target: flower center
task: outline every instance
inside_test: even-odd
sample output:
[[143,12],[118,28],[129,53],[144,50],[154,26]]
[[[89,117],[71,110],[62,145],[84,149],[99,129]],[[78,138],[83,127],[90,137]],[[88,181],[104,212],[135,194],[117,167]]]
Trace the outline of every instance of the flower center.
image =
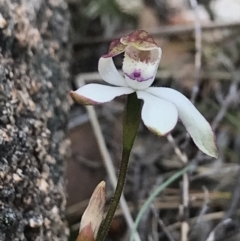
[[138,70],[134,71],[133,75],[135,78],[139,78],[141,76],[141,72],[139,70],[137,71]]

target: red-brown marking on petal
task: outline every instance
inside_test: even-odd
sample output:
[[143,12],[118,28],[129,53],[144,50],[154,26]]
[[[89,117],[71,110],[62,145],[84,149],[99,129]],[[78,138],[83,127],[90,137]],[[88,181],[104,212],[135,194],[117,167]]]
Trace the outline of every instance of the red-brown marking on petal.
[[82,96],[78,94],[74,91],[70,91],[70,95],[74,101],[80,104],[85,105],[94,105],[101,104],[101,103],[94,101],[88,98]]
[[91,223],[90,223],[82,229],[79,234],[76,241],[93,241],[95,240],[94,235],[94,233],[92,229]]
[[138,30],[134,32],[125,37],[122,37],[120,40],[122,44],[126,45],[130,44],[134,45],[137,49],[142,50],[151,50],[155,48],[158,48],[158,46],[154,41],[152,37],[144,30]]
[[125,51],[126,46],[122,43],[121,44],[120,39],[115,39],[111,42],[108,53],[106,53],[108,54],[101,56],[105,58],[112,57],[113,57]]

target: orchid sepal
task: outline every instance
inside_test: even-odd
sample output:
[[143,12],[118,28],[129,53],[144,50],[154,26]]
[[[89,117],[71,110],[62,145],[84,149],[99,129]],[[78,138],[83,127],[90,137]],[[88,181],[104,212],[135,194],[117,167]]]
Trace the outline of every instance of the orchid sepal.
[[162,87],[149,87],[147,92],[159,98],[163,99],[172,103],[177,107],[178,115],[183,124],[192,138],[197,147],[203,152],[208,155],[217,158],[218,152],[215,139],[216,139],[215,135],[209,123],[191,102],[191,101],[182,94],[174,89]]
[[178,119],[178,115],[176,107],[171,103],[164,100],[156,97],[144,91],[137,91],[137,94],[138,98],[143,100],[144,102],[141,115],[144,123],[147,128],[154,133],[159,136],[164,136],[168,134],[174,128],[176,124]]
[[101,103],[94,101],[88,98],[82,96],[76,93],[78,92],[75,91],[70,91],[70,95],[75,102],[79,104],[87,106],[90,105],[96,105],[101,104]]
[[70,94],[73,99],[78,103],[84,105],[96,105],[108,102],[112,100],[116,97],[124,95],[133,93],[135,91],[128,87],[117,87],[107,86],[99,84],[89,84],[82,87],[81,87],[75,91],[71,91]]

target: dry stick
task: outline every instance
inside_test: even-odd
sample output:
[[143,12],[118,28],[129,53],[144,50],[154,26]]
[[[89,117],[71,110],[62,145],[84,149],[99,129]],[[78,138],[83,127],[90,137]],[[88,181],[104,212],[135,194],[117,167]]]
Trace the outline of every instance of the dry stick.
[[[238,210],[240,199],[240,172],[238,172],[237,182],[236,183],[233,192],[231,200],[229,209],[228,210],[225,214],[222,219],[218,224],[211,232],[209,235],[207,240],[205,241],[214,241],[223,236],[223,227],[229,224],[232,220],[231,218],[236,215]],[[218,231],[220,232],[217,232]]]
[[239,93],[237,93],[237,88],[238,80],[235,76],[235,79],[231,84],[229,88],[229,89],[228,93],[226,97],[222,103],[220,111],[218,113],[214,119],[212,123],[212,129],[215,130],[218,126],[220,122],[224,117],[228,109],[235,99],[238,98]]
[[[106,146],[106,145],[101,129],[97,116],[95,109],[91,106],[86,106],[86,107],[94,133],[95,136],[104,162],[104,165],[106,169],[109,176],[111,185],[112,185],[113,189],[115,189],[117,182],[117,178],[115,173],[115,169],[112,162],[110,154]],[[133,219],[130,212],[126,201],[123,195],[123,193],[120,200],[120,204],[123,210],[123,213],[130,229],[133,227]],[[82,79],[77,79],[77,83],[78,87],[84,85],[85,81]],[[135,237],[135,241],[141,241],[139,234],[136,231]]]
[[174,238],[166,227],[166,226],[163,221],[159,216],[159,214],[156,210],[154,203],[151,204],[151,209],[154,215],[158,220],[158,223],[161,228],[167,237],[169,241],[175,241],[175,239]]
[[[168,203],[164,202],[159,202],[155,201],[154,203],[155,207],[159,210],[175,210],[179,209],[179,201],[177,202],[172,202],[172,201]],[[203,202],[201,201],[194,201],[191,203],[193,208],[201,208]],[[71,230],[74,231],[78,231],[80,223],[79,222],[72,225],[71,226]],[[122,210],[118,209],[115,214],[115,216],[122,216],[123,212]],[[130,210],[133,214],[134,211],[134,208],[130,203]],[[168,232],[172,231],[172,227],[170,231],[170,227],[172,226],[169,226],[165,228],[169,231]],[[181,223],[178,223],[179,227],[181,226]],[[86,208],[86,204],[83,208],[83,209]],[[141,208],[142,206],[143,205],[138,206]],[[203,217],[205,217],[204,214]],[[191,220],[190,218],[189,220]],[[164,233],[165,235],[165,232]]]
[[[179,208],[179,201],[178,190],[176,190],[176,194],[173,196],[165,196],[163,200],[161,197],[156,198],[154,202],[153,201],[154,207],[158,210],[174,210]],[[87,199],[71,206],[71,207],[67,208],[66,213],[67,217],[72,217],[70,216],[77,213],[82,215],[89,201],[89,199]],[[191,206],[194,208],[201,208],[203,205],[203,203],[206,198],[204,194],[202,193],[192,193],[191,195],[190,193]],[[219,200],[229,200],[231,196],[231,192],[212,192],[214,193],[209,193],[209,196],[211,200],[213,207],[215,203],[215,202],[219,203]],[[115,214],[115,216],[123,216],[123,212],[121,208],[118,208]],[[79,223],[75,223],[77,224],[71,225],[71,230],[76,231],[79,229]],[[130,212],[133,213],[135,209],[133,204],[129,202],[128,205]],[[146,200],[140,200],[139,204],[140,209]],[[204,219],[205,215],[204,216],[203,214],[202,219]],[[194,218],[199,220],[199,217]],[[175,190],[172,192],[175,193]],[[167,230],[169,226],[168,225]]]
[[[232,65],[229,61],[223,59],[224,61],[224,65],[228,70],[233,78],[234,79],[229,88],[228,94],[227,95],[223,102],[221,104],[221,108],[218,112],[211,124],[213,131],[215,131],[220,123],[224,117],[228,109],[236,97],[239,96],[239,91],[237,91],[237,85],[239,81],[238,76],[237,74],[233,75],[233,69],[234,69]],[[201,156],[202,154],[199,150],[198,152],[195,159],[201,159]]]
[[[173,190],[169,190],[170,192],[170,196],[166,195],[163,199],[160,197],[156,198],[154,202],[155,208],[160,209],[177,209],[179,205],[179,194],[178,196],[179,191],[174,189]],[[66,216],[69,217],[74,217],[79,215],[83,213],[86,207],[89,202],[89,198],[71,206],[66,209]],[[229,200],[231,196],[231,192],[211,192],[213,193],[209,193],[209,198],[213,204],[218,201],[221,200]],[[194,193],[193,191],[192,195],[190,192],[190,200],[192,200],[191,205],[194,207],[202,207],[202,203],[206,200],[206,195],[203,193]],[[129,201],[128,206],[130,211],[133,212],[134,210],[134,204],[130,202]],[[122,216],[122,209],[121,211],[120,208],[116,211],[115,215],[118,216]],[[147,200],[139,200],[139,207],[142,207],[143,203]],[[232,168],[235,168],[240,166],[236,166]],[[106,197],[108,198],[111,196],[109,195]]]
[[[191,24],[182,24],[184,25],[172,26],[162,26],[159,28],[150,29],[146,29],[146,31],[148,31],[151,36],[156,37],[161,37],[174,35],[181,34],[187,34],[191,33],[195,30],[195,26]],[[89,38],[90,37],[83,38],[80,40],[75,40],[75,44],[74,42],[75,48],[76,46],[89,45],[99,43],[106,43],[111,42],[113,38],[114,39],[121,38],[124,34],[128,34],[134,31],[135,30],[129,30],[129,31],[109,37]],[[239,29],[240,25],[240,23],[239,22],[229,23],[223,23],[214,22],[210,23],[201,25],[201,29],[204,31],[210,31],[218,29],[218,30],[225,29],[231,29],[229,28],[235,29]]]
[[207,209],[208,211],[208,206],[210,201],[209,197],[209,193],[208,189],[204,186],[203,185],[204,197],[204,202],[201,210],[196,223],[198,224],[198,223],[202,222],[202,218],[205,213],[206,215]]
[[[183,176],[183,199],[183,203],[180,207],[180,215],[182,216],[181,235],[181,241],[186,241],[188,240],[189,224],[187,223],[188,213],[189,195],[189,179],[187,174],[185,173]],[[187,165],[188,161],[188,159],[186,155],[181,152],[181,151],[176,144],[171,134],[170,133],[167,137],[168,141],[174,146],[174,150],[179,159],[183,162],[184,165]]]
[[[212,123],[212,129],[215,130],[218,126],[221,121],[224,117],[228,109],[234,100],[238,95],[237,90],[237,85],[239,81],[237,77],[238,76],[234,76],[234,79],[229,88],[228,94],[222,103],[221,108],[218,113],[214,119]],[[214,241],[215,239],[216,234],[216,230],[220,228],[218,227],[223,225],[223,226],[229,222],[230,222],[229,216],[226,212],[223,216],[223,220],[212,230],[208,237],[206,241]],[[231,65],[229,68],[228,63],[225,63],[225,66],[228,67],[229,71],[232,71],[233,67]],[[232,202],[235,209],[235,206],[234,199],[233,197]],[[224,214],[224,212],[222,212],[223,214]]]
[[201,68],[202,56],[202,33],[199,16],[197,9],[198,5],[196,0],[190,0],[191,6],[194,12],[195,18],[194,24],[195,30],[195,72],[195,82],[194,86],[192,90],[191,98],[191,102],[194,104],[196,97],[199,91],[200,72]]
[[240,171],[238,171],[238,174],[237,181],[235,185],[234,189],[232,193],[232,196],[229,209],[226,213],[223,219],[226,219],[232,217],[234,215],[236,211],[239,206],[240,198]]
[[200,224],[200,226],[203,222],[203,217],[206,213],[208,209],[209,203],[210,202],[209,193],[208,189],[204,186],[203,185],[204,197],[204,202],[202,206],[201,210],[197,218],[196,224],[191,228],[191,232],[195,232],[193,231],[198,227],[196,226]]
[[206,240],[207,241],[215,241],[216,239],[216,234],[217,230],[218,230],[231,222],[231,219],[226,219],[224,220],[217,225],[211,232]]
[[[212,129],[215,130],[218,126],[220,122],[224,117],[229,107],[237,96],[238,96],[237,89],[237,85],[239,81],[238,76],[237,77],[235,74],[234,79],[229,88],[228,94],[222,103],[221,108],[218,113],[214,119],[212,123]],[[214,241],[216,237],[216,231],[221,227],[229,223],[231,220],[229,217],[228,213],[225,213],[222,220],[211,232],[208,237],[206,241]],[[231,72],[233,71],[233,67],[232,64],[225,61],[225,65]],[[235,209],[236,204],[235,203],[234,196],[232,199],[232,207]],[[238,199],[240,195],[240,194],[235,196]],[[240,181],[240,177],[239,180],[237,181]]]
[[212,129],[215,130],[218,126],[220,122],[224,117],[228,109],[234,100],[234,99],[238,98],[239,93],[237,91],[237,86],[240,81],[239,78],[238,73],[234,73],[234,67],[232,63],[224,58],[224,56],[220,56],[222,59],[224,65],[228,70],[231,73],[233,80],[229,88],[227,96],[225,98],[221,104],[221,108],[218,113],[214,119],[212,123]]
[[[194,104],[197,95],[199,91],[200,72],[201,68],[202,50],[202,35],[200,22],[199,15],[197,10],[198,4],[196,0],[190,0],[190,3],[192,8],[194,12],[195,18],[194,24],[195,40],[195,81],[191,96],[191,102]],[[183,217],[181,229],[181,241],[188,241],[189,225],[187,221],[189,217],[189,178],[188,173],[184,173],[183,178]],[[189,135],[188,133],[185,144],[189,143]],[[186,158],[185,166],[189,162]]]
[[[220,212],[216,212],[203,215],[202,219],[207,221],[210,220],[218,220],[224,217],[225,213],[226,212],[221,211]],[[180,228],[181,224],[181,222],[177,222],[168,226],[167,225],[167,229],[170,231],[173,231],[179,228]],[[195,218],[191,218],[190,217],[189,222],[193,223],[197,222],[198,218],[199,217],[193,217]],[[236,215],[240,216],[240,209],[238,209],[236,213]]]
[[[239,176],[233,192],[232,198],[230,203],[230,207],[228,211],[229,212],[226,212],[220,223],[213,229],[209,235],[208,239],[205,241],[214,241],[216,238],[216,233],[218,229],[219,231],[221,227],[224,226],[230,222],[231,222],[231,217],[235,212],[238,207],[239,203],[240,194],[240,190],[239,186],[240,182],[240,176]],[[238,76],[234,76],[234,79],[229,88],[228,94],[227,95],[225,99],[222,103],[222,106],[218,114],[214,120],[212,125],[213,129],[213,130],[217,128],[218,125],[225,115],[228,109],[236,97],[237,98],[238,98],[237,87],[239,80]]]

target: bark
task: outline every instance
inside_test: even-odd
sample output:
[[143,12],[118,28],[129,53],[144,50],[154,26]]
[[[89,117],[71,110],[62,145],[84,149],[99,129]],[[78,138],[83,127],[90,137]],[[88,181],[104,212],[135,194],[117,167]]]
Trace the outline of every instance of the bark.
[[68,83],[69,76],[68,72],[69,48],[68,34],[69,20],[67,5],[63,0],[0,0],[0,241],[32,240],[61,241],[67,240],[68,230],[64,219],[65,199],[64,181],[63,177],[65,156],[68,143],[65,137],[65,132],[69,108],[68,93],[69,88]]

